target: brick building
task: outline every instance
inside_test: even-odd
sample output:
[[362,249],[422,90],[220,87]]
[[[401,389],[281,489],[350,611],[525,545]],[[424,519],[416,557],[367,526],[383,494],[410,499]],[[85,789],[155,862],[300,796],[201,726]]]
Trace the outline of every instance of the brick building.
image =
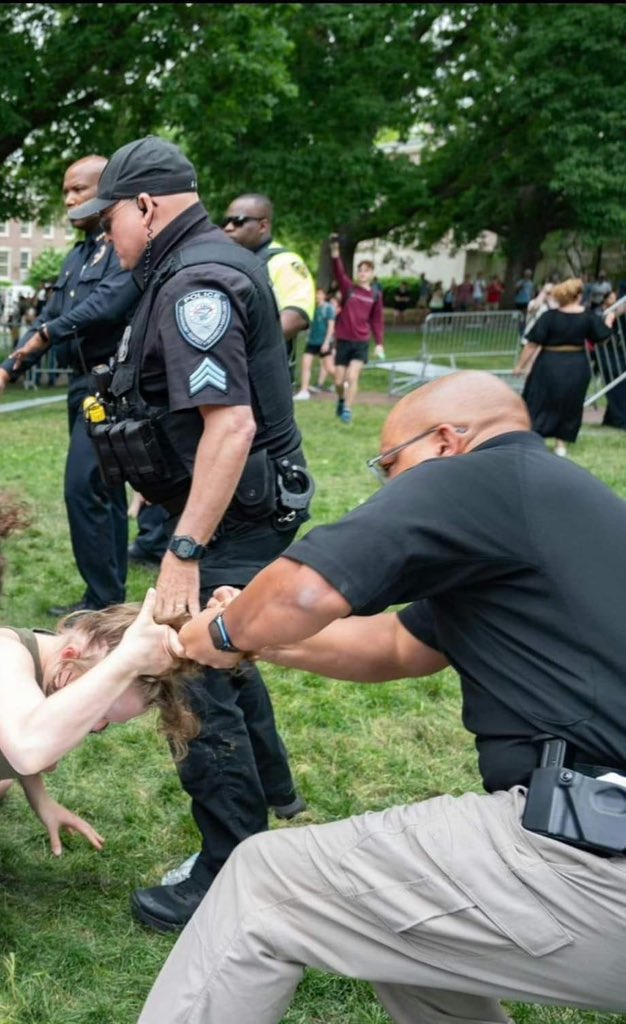
[[0,287],[9,285],[18,286],[26,281],[33,263],[44,249],[52,248],[66,251],[75,239],[74,229],[66,222],[41,226],[29,221],[7,220],[0,223]]

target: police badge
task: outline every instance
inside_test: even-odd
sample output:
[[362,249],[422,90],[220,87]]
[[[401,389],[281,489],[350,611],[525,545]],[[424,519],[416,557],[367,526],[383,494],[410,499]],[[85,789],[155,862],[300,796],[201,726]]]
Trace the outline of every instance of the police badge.
[[125,328],[116,353],[116,361],[121,363],[125,361],[128,355],[129,346],[131,334],[131,326],[127,325]]
[[105,254],[107,250],[106,243],[103,243],[101,247],[97,250],[92,259],[90,266],[95,266],[102,258]]
[[207,289],[189,293],[178,300],[175,311],[177,324],[184,339],[195,348],[203,352],[209,351],[225,334],[231,320],[231,305],[227,296],[221,291]]

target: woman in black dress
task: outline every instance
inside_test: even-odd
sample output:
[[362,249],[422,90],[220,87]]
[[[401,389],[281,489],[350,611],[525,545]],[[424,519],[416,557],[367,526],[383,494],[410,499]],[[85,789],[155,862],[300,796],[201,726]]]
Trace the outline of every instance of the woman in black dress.
[[582,422],[583,405],[590,379],[590,368],[585,346],[587,341],[599,344],[609,339],[610,330],[601,318],[584,308],[582,301],[583,281],[572,277],[553,287],[552,295],[558,304],[558,308],[548,310],[542,314],[530,330],[516,372],[528,374],[522,395],[529,409],[533,430],[544,437],[555,438],[555,454],[563,456],[567,455],[566,442],[575,442]]

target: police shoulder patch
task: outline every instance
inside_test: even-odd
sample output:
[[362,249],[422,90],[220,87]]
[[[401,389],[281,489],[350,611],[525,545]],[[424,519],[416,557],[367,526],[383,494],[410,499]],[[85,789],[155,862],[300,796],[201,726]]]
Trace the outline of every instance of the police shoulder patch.
[[303,262],[298,260],[293,260],[292,265],[293,269],[302,277],[305,279],[308,277],[308,272],[307,268]]
[[206,353],[226,334],[231,318],[231,304],[229,298],[222,291],[206,289],[188,293],[177,301],[175,310],[177,325],[184,339],[195,348]]

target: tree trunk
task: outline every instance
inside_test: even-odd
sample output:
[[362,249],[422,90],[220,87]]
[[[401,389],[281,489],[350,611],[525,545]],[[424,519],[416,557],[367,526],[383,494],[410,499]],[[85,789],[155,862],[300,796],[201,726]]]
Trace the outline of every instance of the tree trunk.
[[530,269],[533,273],[542,256],[542,247],[546,237],[551,230],[551,209],[548,196],[534,186],[529,186],[519,190],[515,213],[513,218],[509,235],[501,241],[507,260],[504,278],[504,293],[502,299],[502,308],[514,308],[515,283],[522,277],[525,270]]
[[[517,245],[511,245],[507,255],[507,260],[504,278],[504,291],[501,303],[502,308],[514,308],[515,285],[523,276],[524,270],[529,269],[534,272],[536,266],[540,260],[542,255],[540,242],[535,245],[530,246],[527,239],[521,239]],[[537,291],[539,286],[536,281]]]
[[596,247],[594,258],[594,279],[597,280],[599,276],[602,266],[603,248],[601,244]]

